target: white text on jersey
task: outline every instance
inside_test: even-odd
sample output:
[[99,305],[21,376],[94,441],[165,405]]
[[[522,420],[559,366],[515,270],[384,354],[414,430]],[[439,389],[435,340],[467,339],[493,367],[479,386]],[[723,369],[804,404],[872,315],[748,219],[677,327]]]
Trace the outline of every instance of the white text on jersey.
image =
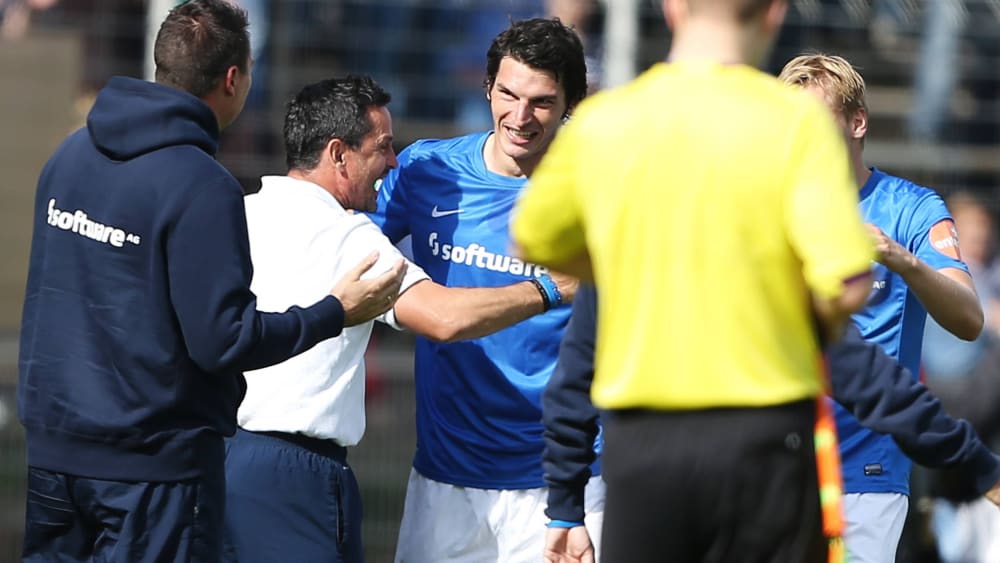
[[436,231],[429,234],[428,242],[432,255],[440,257],[443,261],[450,261],[457,264],[463,264],[493,271],[535,277],[548,273],[547,268],[519,260],[510,256],[490,252],[485,247],[475,243],[465,246],[447,244],[438,242],[439,235]]
[[128,233],[117,227],[107,225],[91,220],[83,210],[78,209],[73,212],[64,211],[56,208],[56,198],[51,198],[48,203],[47,224],[65,231],[71,231],[87,238],[119,248],[123,247],[125,241],[138,246],[141,241],[139,235]]

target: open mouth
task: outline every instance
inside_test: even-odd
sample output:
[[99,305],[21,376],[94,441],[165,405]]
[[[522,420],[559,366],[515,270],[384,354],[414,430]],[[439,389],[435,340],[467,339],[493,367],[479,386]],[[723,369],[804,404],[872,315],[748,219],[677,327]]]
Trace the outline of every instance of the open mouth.
[[514,129],[509,127],[505,127],[504,130],[509,139],[517,143],[524,143],[533,140],[539,133],[532,131],[526,131]]

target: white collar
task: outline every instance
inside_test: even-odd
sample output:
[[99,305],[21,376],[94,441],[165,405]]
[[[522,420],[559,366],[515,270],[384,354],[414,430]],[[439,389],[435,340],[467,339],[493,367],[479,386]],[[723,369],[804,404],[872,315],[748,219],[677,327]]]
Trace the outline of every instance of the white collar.
[[327,190],[315,183],[282,175],[269,175],[261,177],[261,186],[260,193],[267,191],[267,197],[308,197],[316,199],[331,208],[347,213],[339,202]]

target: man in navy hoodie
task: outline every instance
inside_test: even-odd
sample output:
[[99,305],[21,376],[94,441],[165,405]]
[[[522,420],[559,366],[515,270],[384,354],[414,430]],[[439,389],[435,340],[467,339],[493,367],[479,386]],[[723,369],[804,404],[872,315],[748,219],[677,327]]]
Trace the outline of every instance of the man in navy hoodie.
[[242,372],[278,363],[389,309],[398,293],[404,270],[400,260],[381,276],[360,280],[378,256],[369,256],[317,303],[279,313],[259,313],[250,286],[252,271],[242,190],[236,180],[215,160],[219,132],[239,115],[250,87],[250,49],[246,13],[223,0],[194,0],[173,9],[162,24],[155,43],[156,84],[117,76],[100,92],[84,128],[70,135],[44,167],[38,184],[32,247],[20,342],[18,401],[20,419],[26,430],[29,469],[24,561],[220,561],[224,501],[223,438],[234,433],[236,411],[246,389]]
[[[985,446],[967,421],[953,419],[943,409],[939,401],[878,345],[865,341],[853,323],[848,323],[844,336],[826,348],[832,397],[854,415],[865,428],[891,436],[911,459],[926,466],[949,469],[951,476],[965,487],[970,496],[984,495],[995,504],[1000,505],[1000,459]],[[593,562],[594,556],[588,532],[582,523],[584,515],[584,490],[596,455],[594,445],[599,432],[599,413],[589,398],[594,369],[594,351],[597,321],[597,293],[593,286],[581,286],[575,296],[572,313],[560,350],[559,361],[542,397],[545,444],[543,467],[549,488],[547,514],[552,520],[547,534],[544,561],[548,563]],[[686,517],[668,505],[660,511],[661,518]],[[697,460],[691,460],[692,470],[697,469]]]

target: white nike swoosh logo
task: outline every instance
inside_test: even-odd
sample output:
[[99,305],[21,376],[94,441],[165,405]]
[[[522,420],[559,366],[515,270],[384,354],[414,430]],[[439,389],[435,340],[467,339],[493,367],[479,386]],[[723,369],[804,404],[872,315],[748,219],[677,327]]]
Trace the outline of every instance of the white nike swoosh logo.
[[434,218],[438,218],[454,214],[462,213],[465,210],[458,208],[460,209],[448,210],[438,210],[438,207],[435,205],[430,215]]

